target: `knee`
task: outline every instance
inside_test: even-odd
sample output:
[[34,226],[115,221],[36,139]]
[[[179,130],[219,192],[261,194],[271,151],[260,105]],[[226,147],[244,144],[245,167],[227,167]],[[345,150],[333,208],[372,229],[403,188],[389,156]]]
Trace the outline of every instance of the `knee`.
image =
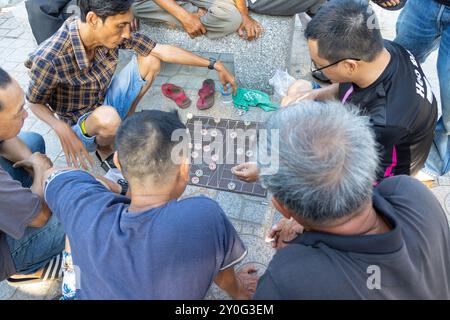
[[38,152],[42,154],[45,154],[46,150],[45,145],[45,141],[43,137],[40,134],[32,132],[27,132],[24,137],[23,142],[28,146],[32,153]]
[[94,128],[94,135],[98,136],[104,139],[110,139],[114,138],[119,127],[121,123],[121,119],[117,111],[114,107],[108,106],[101,106],[94,111],[89,117],[87,123],[88,127]]
[[226,15],[225,22],[226,20],[226,24],[224,28],[227,33],[232,33],[238,30],[240,26],[242,23],[242,18],[241,14],[238,10],[234,5],[233,5],[228,8],[225,8]]
[[158,75],[161,69],[161,61],[157,58],[151,55],[149,55],[145,57],[143,56],[138,56],[138,60],[139,68],[142,78],[146,80],[151,80]]

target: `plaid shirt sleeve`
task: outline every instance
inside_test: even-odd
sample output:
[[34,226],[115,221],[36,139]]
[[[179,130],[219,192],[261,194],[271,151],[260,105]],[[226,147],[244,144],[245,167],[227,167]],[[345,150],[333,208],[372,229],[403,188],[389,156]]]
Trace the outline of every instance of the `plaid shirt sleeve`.
[[156,42],[151,39],[145,35],[138,33],[133,33],[131,38],[130,39],[125,41],[120,47],[122,49],[131,49],[138,53],[139,55],[144,56],[148,56],[154,48],[156,46]]
[[49,103],[50,97],[58,83],[57,73],[52,63],[39,57],[35,57],[31,62],[26,65],[30,68],[30,76],[31,80],[29,86],[26,97],[29,102],[37,104],[44,104]]

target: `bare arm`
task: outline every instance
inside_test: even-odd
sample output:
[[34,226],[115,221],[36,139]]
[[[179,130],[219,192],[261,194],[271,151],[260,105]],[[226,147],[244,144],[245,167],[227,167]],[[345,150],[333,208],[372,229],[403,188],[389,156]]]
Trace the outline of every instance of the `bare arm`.
[[257,271],[254,267],[250,266],[242,269],[239,273],[235,273],[234,267],[228,268],[218,273],[214,280],[217,285],[226,292],[234,299],[244,300],[245,299],[250,299],[256,290],[257,280],[258,282],[258,276],[251,274]]
[[316,100],[324,101],[327,100],[338,99],[338,96],[339,84],[335,83],[327,87],[319,89],[313,90],[316,91]]
[[[38,194],[41,198],[41,209],[39,213],[35,219],[28,226],[36,228],[43,227],[47,223],[51,216],[51,212],[48,206],[44,200],[43,193],[43,183],[44,185],[43,176],[43,172],[36,172],[34,175],[33,183],[30,189],[33,193]],[[44,169],[39,169],[42,170]]]
[[20,161],[27,159],[31,157],[32,153],[28,146],[24,143],[17,137],[4,141],[0,146],[0,156],[5,158],[14,163]]
[[44,182],[44,175],[46,170],[52,168],[52,163],[50,159],[46,156],[42,154],[38,153],[34,153],[28,158],[15,163],[14,166],[16,168],[20,167],[28,170],[33,172],[33,183],[30,189],[34,194],[38,195],[41,199],[41,207],[40,211],[36,217],[29,225],[31,227],[41,227],[45,225],[49,219],[51,215],[51,213],[47,205],[44,200],[43,190]]
[[[202,67],[208,67],[209,63],[209,60],[183,49],[171,45],[157,44],[150,54],[165,62],[170,63]],[[219,60],[215,65],[215,69],[218,73],[220,81],[225,87],[229,83],[233,87],[233,91],[236,92],[236,88],[237,90],[235,79],[223,65]]]
[[93,165],[93,160],[78,137],[73,131],[70,126],[61,120],[56,118],[53,112],[45,105],[29,103],[31,111],[41,120],[48,124],[55,132],[58,136],[60,140],[63,151],[66,156],[66,161],[68,166],[75,165],[73,166],[78,167],[78,160],[84,169],[88,169],[88,164]]
[[240,37],[245,37],[250,41],[258,38],[263,34],[264,30],[261,24],[249,16],[249,11],[247,7],[246,0],[234,0],[236,7],[240,13],[242,17],[242,23],[238,31]]
[[288,106],[300,101],[305,100],[315,100],[322,101],[338,99],[339,84],[333,84],[324,88],[316,89],[304,92],[298,92],[294,94],[291,94],[283,98],[281,103],[282,107]]
[[153,0],[156,4],[176,18],[180,22],[187,33],[193,38],[201,35],[206,33],[207,31],[205,27],[201,22],[198,14],[194,14],[189,12],[184,9],[173,0]]

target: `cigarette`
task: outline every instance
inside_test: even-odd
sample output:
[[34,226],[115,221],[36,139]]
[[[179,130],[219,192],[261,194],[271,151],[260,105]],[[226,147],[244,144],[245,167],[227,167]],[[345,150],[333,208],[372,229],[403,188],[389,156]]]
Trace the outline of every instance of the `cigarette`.
[[273,238],[266,237],[265,240],[266,243],[271,243],[277,241],[275,240],[277,239]]

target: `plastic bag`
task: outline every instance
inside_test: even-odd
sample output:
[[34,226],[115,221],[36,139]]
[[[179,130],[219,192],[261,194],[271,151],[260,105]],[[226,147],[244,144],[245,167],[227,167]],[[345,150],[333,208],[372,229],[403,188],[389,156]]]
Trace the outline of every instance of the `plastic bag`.
[[275,93],[281,97],[283,97],[287,96],[289,87],[297,80],[293,77],[286,71],[277,70],[274,75],[269,81],[269,83],[274,89]]

